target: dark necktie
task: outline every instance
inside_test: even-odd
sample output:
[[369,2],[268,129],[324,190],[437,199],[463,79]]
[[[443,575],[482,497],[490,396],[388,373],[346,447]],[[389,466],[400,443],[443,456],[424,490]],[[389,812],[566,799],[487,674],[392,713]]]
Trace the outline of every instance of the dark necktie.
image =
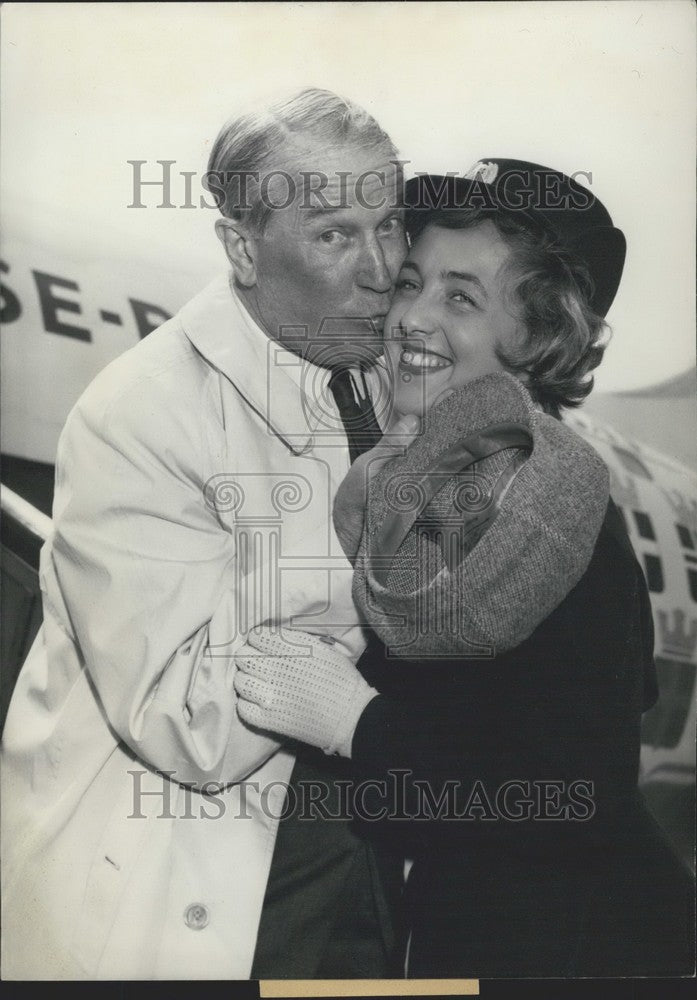
[[346,368],[334,370],[329,381],[329,387],[334,397],[348,439],[351,464],[363,452],[375,446],[382,439],[382,432],[376,418],[363,373],[361,372],[358,379]]

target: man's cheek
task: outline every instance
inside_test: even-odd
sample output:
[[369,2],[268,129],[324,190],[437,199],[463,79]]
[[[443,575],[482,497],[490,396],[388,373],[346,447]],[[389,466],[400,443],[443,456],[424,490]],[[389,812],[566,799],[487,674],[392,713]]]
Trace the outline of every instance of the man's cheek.
[[406,238],[403,237],[395,241],[395,245],[390,251],[386,253],[386,257],[388,268],[392,277],[393,282],[395,281],[403,263],[407,255],[408,247],[407,248]]

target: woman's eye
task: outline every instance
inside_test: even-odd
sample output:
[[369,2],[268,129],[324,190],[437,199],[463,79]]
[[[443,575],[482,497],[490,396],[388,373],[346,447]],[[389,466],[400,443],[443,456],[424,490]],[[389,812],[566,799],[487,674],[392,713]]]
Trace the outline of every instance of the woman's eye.
[[410,279],[404,278],[398,278],[396,285],[396,290],[412,290],[418,287],[416,283]]
[[470,304],[476,307],[477,303],[469,294],[462,291],[457,291],[452,294],[451,297],[454,301]]

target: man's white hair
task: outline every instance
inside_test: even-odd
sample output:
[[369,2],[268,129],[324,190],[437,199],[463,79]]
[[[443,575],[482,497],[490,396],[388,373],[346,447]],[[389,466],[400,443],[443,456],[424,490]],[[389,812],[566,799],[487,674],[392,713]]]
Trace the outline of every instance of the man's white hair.
[[294,152],[309,142],[319,148],[350,147],[361,149],[384,147],[388,156],[397,157],[397,151],[391,139],[367,111],[355,103],[325,89],[307,88],[290,97],[279,101],[261,110],[246,113],[231,119],[223,126],[212,149],[208,162],[207,187],[215,191],[221,213],[228,218],[245,221],[256,230],[262,231],[272,208],[260,197],[260,185],[252,176],[288,168]]

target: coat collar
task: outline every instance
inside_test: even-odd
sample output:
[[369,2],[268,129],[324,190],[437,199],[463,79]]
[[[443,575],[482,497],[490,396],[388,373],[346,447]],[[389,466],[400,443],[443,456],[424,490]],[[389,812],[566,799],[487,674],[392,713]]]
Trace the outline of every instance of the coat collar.
[[327,444],[346,446],[346,439],[339,415],[328,387],[329,371],[306,362],[285,349],[262,330],[246,310],[235,293],[231,278],[226,274],[218,277],[181,309],[179,318],[186,335],[198,352],[233,384],[252,407],[295,454],[304,454],[312,448],[318,436]]

